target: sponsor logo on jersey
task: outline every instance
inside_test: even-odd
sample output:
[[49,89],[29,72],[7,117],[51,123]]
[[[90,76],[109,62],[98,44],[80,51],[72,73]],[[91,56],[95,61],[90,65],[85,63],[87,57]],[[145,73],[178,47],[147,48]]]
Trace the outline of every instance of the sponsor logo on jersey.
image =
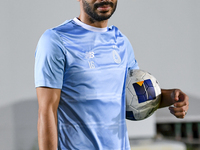
[[95,53],[92,51],[88,52],[85,53],[85,58],[88,59],[88,62],[90,69],[94,69],[95,68],[95,64],[94,61],[91,60],[95,57]]
[[90,69],[94,69],[95,67],[95,63],[92,61],[88,61],[88,62]]
[[94,58],[95,57],[94,52],[90,51],[92,52],[86,52],[86,59]]
[[148,80],[141,81],[133,84],[133,86],[134,88],[138,98],[138,102],[141,103],[151,100],[155,99],[156,97],[155,90],[152,83],[150,79],[146,79]]
[[121,59],[119,55],[116,50],[113,50],[113,58],[115,62],[119,64],[120,62],[121,64]]
[[113,45],[114,50],[115,48],[119,48],[115,45]]

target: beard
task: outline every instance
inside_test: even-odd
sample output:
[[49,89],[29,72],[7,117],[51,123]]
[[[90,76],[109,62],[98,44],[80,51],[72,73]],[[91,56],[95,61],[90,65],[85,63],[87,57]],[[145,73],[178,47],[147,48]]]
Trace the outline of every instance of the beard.
[[[92,20],[99,21],[103,21],[108,19],[112,16],[115,11],[117,6],[117,1],[115,4],[111,2],[103,2],[94,4],[94,5],[92,8],[87,1],[86,3],[86,0],[82,0],[83,4],[84,11],[90,16]],[[111,5],[109,6],[113,9],[112,10],[110,14],[105,14],[108,12],[99,12],[102,14],[100,15],[96,12],[94,11],[99,7],[105,5]]]

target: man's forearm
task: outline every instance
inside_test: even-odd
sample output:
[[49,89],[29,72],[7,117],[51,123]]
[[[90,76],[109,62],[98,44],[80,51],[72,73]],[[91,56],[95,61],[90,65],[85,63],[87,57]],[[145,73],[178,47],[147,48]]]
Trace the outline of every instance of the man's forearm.
[[39,149],[42,150],[56,150],[57,148],[58,143],[57,122],[57,110],[59,103],[61,90],[59,89],[55,89],[44,87],[39,87],[35,90],[37,90],[37,94],[39,107],[38,114],[38,137]]
[[171,105],[173,105],[174,101],[172,98],[171,94],[173,93],[173,89],[168,90],[164,89],[162,89],[161,92],[161,101],[159,107],[160,108],[167,107]]
[[58,137],[57,132],[57,114],[56,114],[52,111],[48,110],[50,111],[43,113],[44,112],[39,112],[38,123],[38,136],[39,150],[57,150],[57,141]]

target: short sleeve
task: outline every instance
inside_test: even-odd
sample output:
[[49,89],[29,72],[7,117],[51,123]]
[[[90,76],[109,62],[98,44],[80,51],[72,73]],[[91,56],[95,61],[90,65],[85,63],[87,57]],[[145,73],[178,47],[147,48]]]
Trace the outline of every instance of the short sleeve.
[[56,32],[56,31],[49,29],[42,35],[38,43],[35,54],[35,87],[46,87],[62,89],[64,70],[65,62],[64,47],[62,43],[62,41],[60,37]]
[[137,62],[135,58],[134,52],[132,46],[127,37],[125,37],[125,41],[127,46],[128,60],[128,70],[133,69],[139,69],[138,63]]

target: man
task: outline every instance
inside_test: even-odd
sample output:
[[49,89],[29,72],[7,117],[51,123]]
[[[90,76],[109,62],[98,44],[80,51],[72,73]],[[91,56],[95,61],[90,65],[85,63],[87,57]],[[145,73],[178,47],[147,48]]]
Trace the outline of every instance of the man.
[[[37,92],[39,106],[38,127],[38,138],[40,150],[130,150],[125,120],[125,91],[124,86],[128,69],[137,69],[139,68],[133,52],[132,46],[128,40],[115,26],[107,27],[108,20],[115,11],[117,4],[117,0],[78,0],[80,3],[80,17],[68,21],[57,27],[46,31],[42,36],[39,41],[36,52],[35,67],[35,84]],[[173,104],[176,107],[170,107],[170,112],[178,118],[184,118],[188,109],[188,97],[180,89],[174,89],[170,90],[162,90],[162,99],[160,107],[165,107]]]

